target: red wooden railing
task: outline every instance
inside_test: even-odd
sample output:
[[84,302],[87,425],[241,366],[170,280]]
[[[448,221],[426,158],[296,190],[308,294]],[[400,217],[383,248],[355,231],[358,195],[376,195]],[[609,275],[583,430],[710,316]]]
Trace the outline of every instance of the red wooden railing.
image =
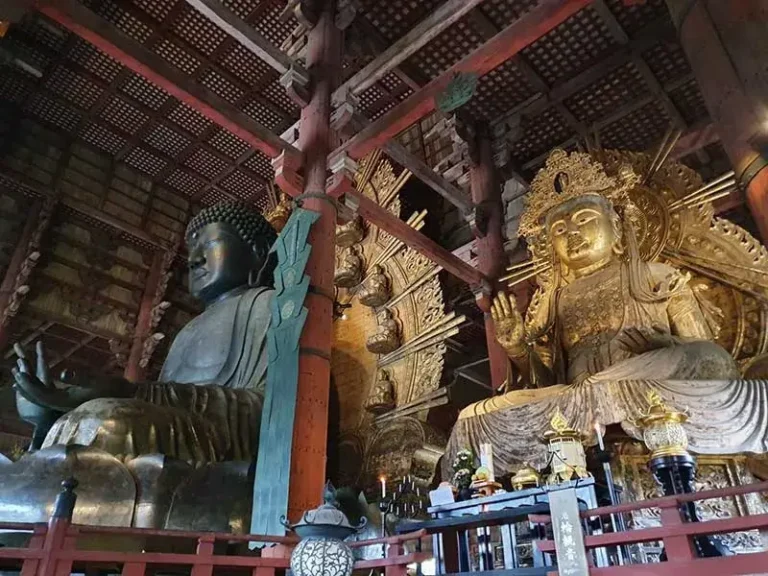
[[[651,508],[660,508],[661,526],[585,536],[583,544],[585,549],[590,550],[598,548],[662,541],[666,552],[667,560],[660,563],[590,568],[590,576],[641,576],[645,575],[672,576],[712,576],[768,574],[768,552],[761,552],[714,558],[696,558],[690,537],[755,530],[768,530],[768,514],[763,514],[711,520],[705,522],[685,523],[681,515],[680,507],[687,503],[711,499],[732,497],[753,493],[768,492],[768,482],[753,484],[654,499],[582,511],[581,516],[585,519],[605,518]],[[535,543],[542,552],[556,552],[554,540],[540,540]],[[530,520],[535,523],[546,524],[552,522],[548,515],[531,515]],[[558,572],[550,572],[555,576]]]
[[[275,576],[283,573],[289,566],[290,551],[297,542],[297,538],[250,535],[235,535],[227,533],[204,533],[164,530],[87,526],[72,524],[66,519],[53,517],[48,524],[0,523],[0,530],[31,532],[27,548],[0,548],[0,568],[21,569],[21,576],[67,576],[74,571],[79,572],[106,567],[122,566],[122,576],[141,576],[159,566],[191,567],[191,576],[211,576],[215,568],[229,568],[250,569],[254,576]],[[386,576],[405,576],[407,565],[431,559],[431,554],[420,552],[404,553],[405,542],[420,540],[426,535],[425,530],[398,536],[350,543],[352,548],[377,544],[386,546],[387,553],[385,558],[356,562],[355,568],[366,569],[383,568]],[[159,538],[166,542],[170,539],[185,541],[196,549],[195,553],[145,552],[127,552],[83,549],[84,542],[95,537],[119,538],[125,542],[150,542]],[[269,543],[277,546],[265,549],[260,556],[220,554],[214,552],[216,542],[243,543],[251,541]]]
[[[48,524],[0,523],[0,530],[30,533],[26,548],[0,548],[0,569],[21,569],[21,576],[65,576],[74,571],[121,568],[123,576],[142,576],[160,567],[188,567],[192,576],[211,576],[215,568],[249,569],[253,576],[279,576],[288,568],[290,553],[297,540],[291,537],[281,537],[89,526],[71,524],[67,517],[53,517]],[[695,536],[768,529],[768,514],[719,519],[696,523],[685,523],[680,512],[681,506],[691,502],[717,498],[725,498],[768,491],[768,482],[663,498],[583,511],[581,516],[586,519],[606,518],[650,508],[660,508],[661,526],[656,527],[584,536],[583,546],[586,550],[660,541],[664,543],[667,560],[661,563],[589,568],[591,576],[640,576],[652,574],[662,576],[768,574],[768,552],[713,558],[696,558],[691,539]],[[426,552],[405,552],[404,543],[419,541],[428,535],[422,530],[404,535],[350,543],[351,548],[383,544],[387,551],[385,558],[357,562],[354,568],[364,570],[383,569],[385,576],[405,576],[409,564],[424,562],[432,557]],[[107,538],[110,544],[140,543],[143,549],[177,550],[182,548],[168,542],[179,542],[187,547],[185,552],[125,551],[88,549],[89,541],[100,540],[103,549]],[[259,555],[219,553],[216,543],[243,544],[251,541],[272,544]],[[534,543],[543,552],[556,553],[554,540],[539,540]],[[551,521],[549,515],[530,516],[533,523],[545,524]]]

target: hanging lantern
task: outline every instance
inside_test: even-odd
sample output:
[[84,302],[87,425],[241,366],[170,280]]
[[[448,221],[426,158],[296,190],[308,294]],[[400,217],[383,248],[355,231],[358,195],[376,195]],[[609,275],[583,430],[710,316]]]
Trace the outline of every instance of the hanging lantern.
[[689,416],[684,412],[676,411],[666,406],[657,391],[651,391],[648,395],[649,406],[645,413],[634,422],[642,431],[644,443],[651,452],[651,459],[672,456],[689,456],[687,434],[683,426]]
[[354,561],[352,550],[343,540],[365,526],[366,518],[362,519],[360,525],[356,527],[351,526],[345,514],[338,509],[333,486],[329,482],[326,486],[323,505],[313,510],[305,512],[299,524],[291,525],[284,518],[280,519],[286,527],[296,533],[301,540],[292,552],[290,564],[292,573],[296,576],[352,576]]
[[585,451],[582,442],[587,438],[580,432],[570,427],[558,406],[549,423],[552,429],[546,432],[543,438],[547,445],[549,456],[549,463],[551,471],[547,479],[547,484],[556,484],[569,481],[574,477],[581,478],[587,478],[591,475],[587,472]]

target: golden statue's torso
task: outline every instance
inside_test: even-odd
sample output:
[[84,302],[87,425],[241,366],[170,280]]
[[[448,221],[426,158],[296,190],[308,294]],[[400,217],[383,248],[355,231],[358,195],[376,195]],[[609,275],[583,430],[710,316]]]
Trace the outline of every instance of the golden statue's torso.
[[558,302],[558,316],[561,321],[561,339],[564,349],[569,352],[579,348],[599,346],[611,340],[621,329],[624,318],[624,300],[620,265],[618,263],[600,270],[589,276],[577,279],[562,289]]

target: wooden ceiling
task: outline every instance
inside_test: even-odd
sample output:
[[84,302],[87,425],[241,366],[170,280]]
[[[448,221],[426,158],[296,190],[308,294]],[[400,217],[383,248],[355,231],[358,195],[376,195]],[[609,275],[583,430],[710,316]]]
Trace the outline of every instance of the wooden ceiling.
[[[8,266],[30,205],[52,197],[58,200],[39,261],[30,278],[31,290],[10,323],[11,340],[30,342],[44,333],[57,363],[120,373],[138,331],[145,340],[153,333],[165,333],[147,366],[148,377],[157,372],[171,336],[198,310],[184,293],[183,256],[176,256],[162,271],[170,277],[158,296],[148,284],[149,272],[158,256],[177,249],[187,219],[201,207],[228,197],[267,206],[266,185],[274,176],[270,158],[240,137],[40,13],[31,10],[0,39],[0,216],[1,266]],[[497,162],[504,176],[528,181],[554,146],[573,148],[587,134],[597,131],[605,147],[644,149],[654,146],[671,123],[688,134],[675,154],[710,178],[729,168],[663,0],[597,0],[481,78],[472,100],[459,111],[463,120],[491,125]],[[183,0],[65,0],[95,16],[103,33],[147,54],[202,95],[292,143],[300,110],[280,83],[280,73]],[[358,94],[361,115],[374,122],[536,6],[536,0],[485,0]],[[467,152],[450,120],[435,112],[407,128],[396,139],[414,159],[439,173],[440,181],[417,187],[421,205],[431,205],[432,239],[441,242],[441,221],[456,221],[456,205],[468,201]],[[344,80],[349,79],[436,10],[456,0],[356,0],[357,14],[345,33]],[[222,0],[223,7],[267,38],[273,49],[289,50],[301,64],[304,31],[282,0]],[[146,293],[172,304],[149,331],[137,325]],[[739,196],[725,206],[751,227]],[[462,196],[452,204],[433,191],[443,186],[442,195]],[[9,343],[5,343],[3,363],[10,365]],[[467,342],[483,340],[473,333]]]

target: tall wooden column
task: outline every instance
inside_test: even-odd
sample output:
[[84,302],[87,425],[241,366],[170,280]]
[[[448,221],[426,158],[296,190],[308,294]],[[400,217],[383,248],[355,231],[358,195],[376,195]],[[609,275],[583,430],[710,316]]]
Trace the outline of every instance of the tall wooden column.
[[289,518],[296,522],[304,511],[316,507],[321,501],[325,480],[331,347],[332,341],[333,279],[335,263],[335,234],[336,212],[334,201],[326,192],[327,156],[336,143],[330,126],[331,96],[337,84],[341,68],[341,32],[334,23],[334,1],[326,0],[317,23],[309,33],[306,62],[310,77],[311,100],[302,110],[299,128],[299,146],[304,154],[304,193],[300,200],[303,208],[317,212],[320,216],[313,226],[308,240],[312,247],[306,271],[310,278],[310,288],[305,304],[308,310],[308,316],[300,342],[299,377],[292,448],[288,511]]
[[162,310],[157,309],[166,289],[168,280],[168,272],[176,253],[175,249],[167,251],[156,251],[146,277],[145,287],[135,326],[132,345],[124,373],[124,377],[131,381],[139,381],[144,378],[147,365],[154,347],[151,343],[148,350],[147,342],[152,336],[152,332],[161,318]]
[[16,310],[12,310],[14,297],[18,299],[16,292],[18,279],[25,265],[29,265],[30,253],[37,251],[36,247],[31,246],[38,228],[41,209],[41,202],[35,202],[31,207],[27,215],[23,229],[10,260],[0,287],[0,350],[4,350],[8,343],[9,335],[9,323]]
[[747,202],[764,243],[768,241],[768,121],[768,68],[764,65],[768,50],[768,4],[763,0],[666,0],[680,35],[680,40],[689,60],[712,118],[742,186],[746,189]]
[[[494,283],[502,275],[507,260],[502,232],[504,213],[501,195],[501,186],[496,173],[490,138],[486,127],[480,125],[467,137],[470,148],[470,182],[472,201],[474,205],[473,230],[476,240],[476,249],[479,271]],[[486,289],[477,298],[478,306],[483,310],[492,384],[496,389],[503,384],[507,376],[508,359],[506,354],[496,340],[494,326],[490,311],[492,293]]]

